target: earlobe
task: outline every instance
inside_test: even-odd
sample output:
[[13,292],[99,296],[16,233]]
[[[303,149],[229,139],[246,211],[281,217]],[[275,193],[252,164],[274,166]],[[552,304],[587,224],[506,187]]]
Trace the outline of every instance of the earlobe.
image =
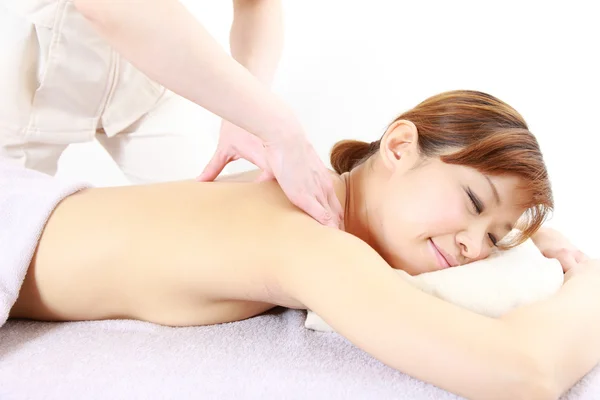
[[399,120],[392,123],[387,130],[381,140],[380,153],[382,159],[385,165],[390,169],[395,169],[398,162],[402,160],[402,158],[416,151],[416,147],[418,135],[416,126],[412,122],[405,120]]

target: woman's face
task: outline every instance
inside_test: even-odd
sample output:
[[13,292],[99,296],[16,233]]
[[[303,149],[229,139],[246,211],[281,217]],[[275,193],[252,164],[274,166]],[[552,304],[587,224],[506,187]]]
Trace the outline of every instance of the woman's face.
[[487,176],[469,167],[447,164],[436,158],[422,159],[410,142],[403,145],[397,143],[379,153],[388,151],[388,173],[379,193],[370,203],[369,214],[369,233],[380,253],[392,267],[404,270],[412,275],[433,271],[464,264],[485,258],[495,249],[495,243],[505,236],[525,210],[517,205],[521,202],[522,191],[516,187],[521,183],[518,178],[509,176]]

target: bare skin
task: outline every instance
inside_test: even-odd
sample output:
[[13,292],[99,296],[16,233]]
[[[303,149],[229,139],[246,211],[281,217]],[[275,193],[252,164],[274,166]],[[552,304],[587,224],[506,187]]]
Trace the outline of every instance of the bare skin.
[[[405,284],[371,248],[351,235],[322,226],[290,204],[275,183],[232,183],[252,180],[256,174],[250,173],[218,183],[177,182],[157,185],[88,189],[69,197],[59,204],[47,223],[17,302],[9,317],[56,321],[132,318],[173,326],[201,325],[240,320],[257,315],[277,305],[293,308],[311,308],[357,345],[393,367],[458,394],[474,398],[489,398],[490,390],[499,389],[497,398],[516,398],[524,393],[543,397],[565,390],[579,378],[577,374],[592,367],[595,355],[588,355],[578,369],[560,377],[559,384],[548,380],[543,366],[556,366],[558,353],[550,351],[558,340],[547,332],[562,336],[559,320],[549,319],[548,310],[575,302],[580,291],[600,281],[598,272],[581,274],[583,279],[572,278],[565,293],[536,309],[523,310],[498,320],[478,316],[431,297]],[[421,313],[402,306],[420,303]],[[433,364],[420,362],[421,357],[436,357]],[[577,325],[578,317],[571,314],[572,325]],[[335,180],[338,191],[343,183]],[[580,360],[570,351],[571,359]],[[473,378],[481,383],[472,386]],[[341,272],[348,280],[339,279]]]
[[[570,268],[561,291],[549,299],[517,309],[498,319],[478,315],[419,291],[397,275],[392,267],[404,267],[414,273],[444,267],[431,248],[431,241],[448,255],[452,262],[467,263],[485,256],[493,245],[490,234],[502,236],[504,227],[520,215],[512,205],[516,182],[509,177],[485,177],[476,171],[431,160],[418,164],[414,125],[400,122],[386,132],[379,155],[350,173],[332,179],[341,204],[345,204],[347,232],[323,226],[291,204],[275,182],[249,183],[257,174],[230,177],[215,183],[179,182],[141,186],[87,189],[65,199],[56,207],[43,232],[18,300],[9,314],[14,318],[59,321],[129,318],[176,326],[204,325],[246,319],[277,305],[313,310],[341,335],[389,366],[464,397],[490,399],[557,398],[600,361],[600,269],[597,261],[587,261]],[[487,209],[476,213],[463,186],[467,185]]]
[[[302,304],[281,293],[273,271],[285,264],[286,254],[282,253],[282,241],[294,240],[290,235],[310,235],[312,230],[322,228],[291,204],[273,181],[256,184],[249,183],[257,176],[255,172],[224,178],[230,183],[208,184],[189,181],[143,186],[89,189],[68,197],[57,207],[47,224],[30,267],[18,300],[9,316],[58,321],[122,318],[140,319],[167,325],[203,325],[240,320],[257,315],[277,305],[295,308],[305,308]],[[256,248],[269,248],[268,252],[256,252]],[[231,201],[243,197],[243,204]],[[94,212],[87,212],[93,203]]]

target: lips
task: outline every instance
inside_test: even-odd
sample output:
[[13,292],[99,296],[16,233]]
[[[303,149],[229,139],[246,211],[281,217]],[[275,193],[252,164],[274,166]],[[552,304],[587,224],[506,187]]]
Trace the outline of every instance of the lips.
[[438,262],[438,266],[441,268],[446,268],[450,267],[455,266],[455,264],[451,258],[440,249],[435,244],[432,239],[429,239],[433,251]]

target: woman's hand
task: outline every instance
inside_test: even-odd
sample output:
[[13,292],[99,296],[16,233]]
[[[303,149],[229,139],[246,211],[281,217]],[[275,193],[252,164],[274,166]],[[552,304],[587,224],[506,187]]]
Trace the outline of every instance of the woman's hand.
[[564,272],[565,270],[564,282],[566,282],[576,275],[579,275],[583,273],[593,273],[597,274],[600,273],[600,260],[596,259],[586,259],[580,262],[577,262],[573,259],[569,259],[563,267]]
[[566,274],[574,265],[587,261],[589,257],[582,252],[577,248],[564,236],[556,230],[549,228],[541,228],[532,238],[533,241],[543,255],[548,258],[553,258],[559,260]]
[[310,143],[302,136],[282,136],[280,140],[266,143],[259,138],[228,122],[223,122],[217,149],[212,158],[202,173],[197,179],[201,181],[211,181],[215,179],[229,162],[242,158],[251,162],[263,171],[258,180],[261,181],[275,178],[290,201],[322,224],[337,228],[343,228],[343,210],[335,193],[329,172]]

